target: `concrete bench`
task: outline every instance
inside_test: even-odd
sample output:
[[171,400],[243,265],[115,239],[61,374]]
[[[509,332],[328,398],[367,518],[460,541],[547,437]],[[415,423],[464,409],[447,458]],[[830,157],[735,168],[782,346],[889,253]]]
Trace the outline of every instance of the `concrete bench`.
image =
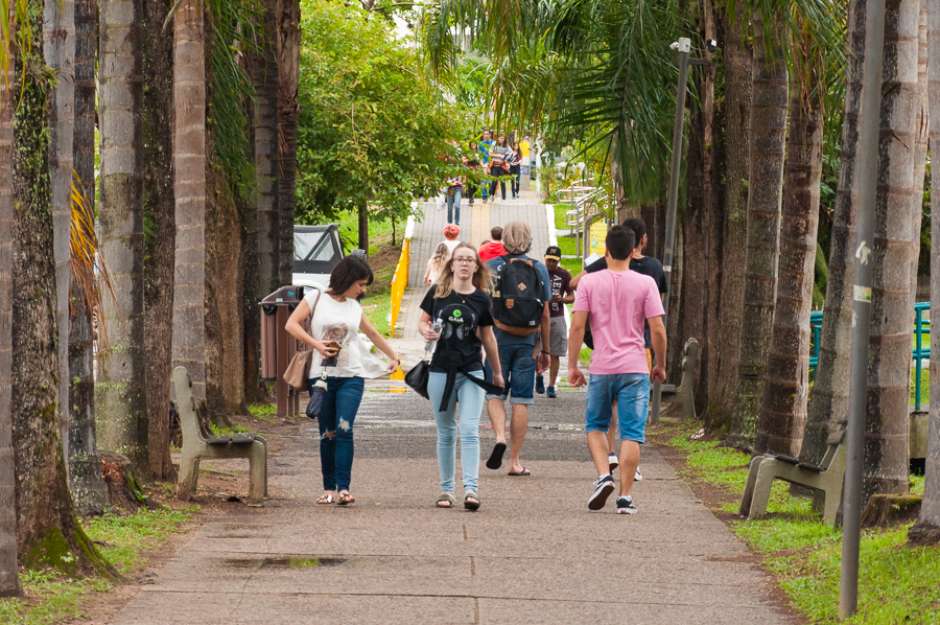
[[172,379],[173,397],[180,420],[183,441],[178,479],[178,497],[188,500],[195,494],[198,478],[200,459],[223,459],[248,458],[250,466],[249,502],[260,503],[267,494],[266,444],[263,438],[255,434],[238,434],[230,436],[212,437],[205,432],[198,416],[192,394],[191,381],[187,371],[182,365],[173,369]]
[[778,479],[808,487],[820,491],[824,498],[823,519],[826,524],[835,526],[841,501],[845,470],[846,452],[844,441],[844,423],[830,432],[827,451],[819,465],[803,463],[796,458],[784,455],[766,454],[755,456],[751,461],[747,480],[740,508],[740,515],[750,520],[765,516],[773,480]]

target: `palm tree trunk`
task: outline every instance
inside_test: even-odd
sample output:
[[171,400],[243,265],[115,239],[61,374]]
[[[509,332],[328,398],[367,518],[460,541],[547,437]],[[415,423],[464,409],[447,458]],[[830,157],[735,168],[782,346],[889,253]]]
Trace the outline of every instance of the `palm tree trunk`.
[[[16,480],[13,443],[12,396],[12,320],[13,310],[12,269],[14,257],[14,201],[12,180],[13,176],[13,102],[14,76],[11,63],[0,77],[0,596],[19,595],[20,587],[18,578],[16,510],[15,502]],[[13,54],[10,49],[0,51],[9,60]],[[9,25],[12,20],[11,15],[0,15]]]
[[928,33],[927,29],[928,17],[928,4],[926,0],[921,0],[920,15],[918,30],[918,64],[917,87],[915,95],[915,116],[914,185],[912,197],[912,263],[910,296],[911,300],[911,319],[912,325],[914,320],[913,306],[916,300],[918,285],[918,272],[921,247],[921,233],[924,209],[924,193],[929,129],[928,74]]
[[[14,122],[13,192],[17,201],[13,235],[18,246],[12,262],[13,290],[18,295],[13,299],[12,384],[13,430],[16,470],[17,541],[24,567],[60,565],[68,559],[63,558],[62,545],[66,545],[74,561],[73,571],[109,570],[113,572],[81,529],[73,512],[57,420],[58,407],[55,286],[55,266],[50,254],[53,242],[50,184],[48,162],[50,75],[45,69],[43,60],[36,46],[19,52],[13,72],[24,81],[16,86],[18,98]],[[28,19],[17,27],[30,30],[26,37],[38,42],[41,35],[42,3],[38,0],[30,0]]]
[[750,130],[750,154],[761,157],[750,159],[747,240],[747,255],[743,321],[741,327],[741,357],[739,367],[737,396],[735,402],[730,439],[739,445],[748,446],[753,445],[762,395],[769,340],[772,332],[777,278],[778,237],[784,163],[787,114],[787,67],[779,51],[769,52],[764,35],[764,26],[759,19],[755,25],[753,84]]
[[277,25],[278,109],[277,117],[278,129],[278,213],[279,217],[278,276],[281,284],[290,284],[292,276],[294,215],[296,204],[296,190],[298,102],[300,39],[300,0],[277,0]]
[[[108,503],[107,487],[102,477],[99,457],[97,453],[94,400],[94,337],[91,316],[80,283],[73,279],[70,290],[71,320],[68,345],[69,391],[69,487],[78,513],[83,515],[100,514]],[[75,179],[90,215],[94,215],[96,98],[95,67],[98,49],[98,17],[96,0],[75,0],[76,35],[74,83],[75,129],[73,146]]]
[[113,297],[110,290],[102,300],[102,317],[108,333],[108,341],[98,352],[98,375],[96,387],[96,401],[99,447],[123,454],[129,458],[136,472],[147,471],[147,430],[145,394],[144,307],[144,284],[143,278],[144,248],[140,150],[141,145],[139,104],[144,96],[140,77],[140,41],[134,30],[134,20],[140,17],[136,13],[134,0],[102,0],[101,5],[100,115],[101,125],[101,204],[99,208],[99,238],[104,257],[108,260]]
[[[917,523],[910,530],[909,537],[912,542],[940,543],[940,358],[933,357],[930,366],[930,392],[929,443],[925,477],[925,490]],[[934,113],[929,119],[930,141],[934,155],[940,153],[937,148],[940,144],[940,109],[940,4],[935,2],[929,4],[929,95],[930,107]],[[931,226],[931,320],[940,320],[940,219],[932,218]],[[933,192],[931,196],[931,215],[940,215],[940,193]],[[931,167],[931,189],[940,189],[940,167]],[[940,323],[934,322],[931,328],[931,345],[940,345]]]
[[56,269],[56,313],[58,332],[60,437],[65,458],[69,458],[69,369],[68,348],[69,340],[70,244],[71,213],[69,200],[73,166],[73,143],[75,128],[74,93],[75,37],[75,0],[58,0],[44,3],[44,15],[43,50],[46,63],[56,74],[56,78],[50,120],[50,147],[49,154],[54,234],[53,251]]
[[[799,452],[806,415],[809,386],[810,315],[814,279],[822,165],[822,103],[819,95],[824,87],[815,79],[815,73],[809,67],[811,61],[805,57],[799,70],[808,79],[804,85],[797,77],[792,78],[785,166],[784,199],[782,204],[778,269],[783,279],[778,282],[771,343],[767,361],[766,378],[758,427],[756,452],[769,451],[793,456]],[[803,46],[796,44],[794,49],[807,49]]]
[[254,109],[254,146],[257,193],[257,222],[258,278],[259,290],[262,297],[275,290],[280,286],[278,270],[279,224],[278,198],[279,192],[278,141],[278,67],[276,54],[277,30],[274,2],[266,2],[264,9],[264,24],[261,54],[253,60],[252,71],[255,88]]
[[148,96],[141,103],[141,129],[144,139],[141,149],[143,188],[143,211],[153,228],[145,242],[147,257],[144,292],[146,332],[145,336],[147,389],[148,455],[149,474],[156,480],[175,480],[175,469],[170,456],[171,429],[170,414],[170,381],[172,360],[172,318],[174,289],[175,227],[175,209],[172,167],[173,55],[172,41],[162,29],[163,23],[173,4],[172,0],[156,0],[144,4],[140,21],[142,73],[149,88]]
[[747,42],[747,23],[740,13],[735,19],[725,14],[724,20],[727,42],[723,49],[726,78],[724,109],[725,172],[724,222],[722,235],[719,315],[718,321],[721,346],[715,374],[709,377],[709,406],[705,424],[710,432],[730,427],[730,418],[733,411],[741,352],[740,344],[744,305],[745,273],[747,258],[747,225],[749,142],[750,114],[752,94],[752,51]]
[[909,374],[912,332],[910,302],[912,243],[912,214],[914,183],[915,106],[918,74],[909,65],[909,61],[917,55],[919,3],[902,0],[889,0],[886,4],[886,23],[884,61],[884,87],[880,113],[881,125],[879,148],[880,161],[873,244],[870,260],[873,267],[872,307],[868,372],[868,388],[863,496],[865,501],[874,493],[905,493],[908,489],[909,449]]
[[193,396],[203,407],[206,399],[206,365],[207,343],[205,320],[207,303],[206,278],[207,143],[206,138],[206,88],[204,6],[203,0],[184,0],[175,8],[173,33],[174,49],[174,138],[173,147],[176,238],[172,357],[174,366],[181,365],[187,368],[193,383]]
[[826,450],[830,424],[845,422],[848,412],[848,400],[852,306],[851,286],[855,281],[855,268],[850,247],[855,236],[859,199],[855,190],[855,173],[856,155],[859,132],[858,125],[864,56],[866,3],[862,0],[852,0],[849,5],[846,95],[841,143],[841,161],[840,176],[831,227],[828,275],[819,357],[808,407],[808,412],[800,458],[804,463],[819,464]]

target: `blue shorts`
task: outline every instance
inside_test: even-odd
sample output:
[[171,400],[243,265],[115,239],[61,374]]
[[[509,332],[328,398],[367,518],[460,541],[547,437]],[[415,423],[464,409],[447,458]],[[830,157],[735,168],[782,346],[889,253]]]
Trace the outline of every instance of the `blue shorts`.
[[604,432],[608,431],[612,414],[612,402],[617,401],[619,434],[620,439],[644,443],[650,391],[650,377],[648,373],[633,373],[629,374],[591,374],[588,388],[585,421],[585,431],[590,432],[595,431]]
[[[524,404],[528,405],[534,403],[534,391],[536,364],[532,354],[534,349],[533,345],[524,343],[514,343],[512,344],[499,344],[498,349],[503,378],[506,384],[506,392],[502,395],[487,394],[486,399],[506,399],[509,395],[511,404]],[[492,370],[489,363],[485,364],[485,374],[488,381],[492,381]]]

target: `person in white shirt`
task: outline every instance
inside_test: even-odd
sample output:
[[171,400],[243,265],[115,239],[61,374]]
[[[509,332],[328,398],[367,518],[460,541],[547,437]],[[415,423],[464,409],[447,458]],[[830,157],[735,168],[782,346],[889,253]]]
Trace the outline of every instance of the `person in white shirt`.
[[327,389],[319,419],[320,455],[324,492],[317,500],[318,504],[350,505],[356,500],[350,493],[351,471],[354,451],[353,426],[364,390],[364,377],[370,377],[369,362],[371,356],[357,335],[361,330],[392,362],[387,371],[395,371],[401,363],[394,350],[363,314],[359,300],[373,281],[373,273],[363,258],[350,256],[343,259],[331,272],[328,290],[323,293],[311,288],[287,321],[285,330],[296,339],[312,348],[314,352],[310,367],[310,388],[320,376],[326,377]]

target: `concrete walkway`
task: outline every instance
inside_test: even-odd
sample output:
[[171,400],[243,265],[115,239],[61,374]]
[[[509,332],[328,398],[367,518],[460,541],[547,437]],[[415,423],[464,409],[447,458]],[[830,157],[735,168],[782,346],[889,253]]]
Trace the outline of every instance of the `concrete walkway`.
[[[239,508],[232,514],[212,517],[186,539],[176,554],[114,619],[112,625],[235,625],[239,624],[446,625],[451,624],[548,625],[611,624],[779,624],[792,622],[772,601],[771,581],[754,564],[745,547],[696,498],[654,448],[644,448],[644,477],[634,493],[641,512],[634,516],[615,515],[612,499],[603,512],[589,513],[585,504],[594,477],[580,429],[583,393],[566,389],[556,401],[538,397],[524,459],[534,475],[524,479],[480,468],[482,508],[478,513],[433,508],[438,491],[434,428],[428,402],[385,381],[370,383],[357,422],[353,491],[359,501],[351,508],[314,505],[321,486],[315,424],[306,421],[289,427],[271,442],[280,450],[270,461],[272,498],[263,509]],[[483,456],[488,455],[493,438],[487,428],[483,434]]]

